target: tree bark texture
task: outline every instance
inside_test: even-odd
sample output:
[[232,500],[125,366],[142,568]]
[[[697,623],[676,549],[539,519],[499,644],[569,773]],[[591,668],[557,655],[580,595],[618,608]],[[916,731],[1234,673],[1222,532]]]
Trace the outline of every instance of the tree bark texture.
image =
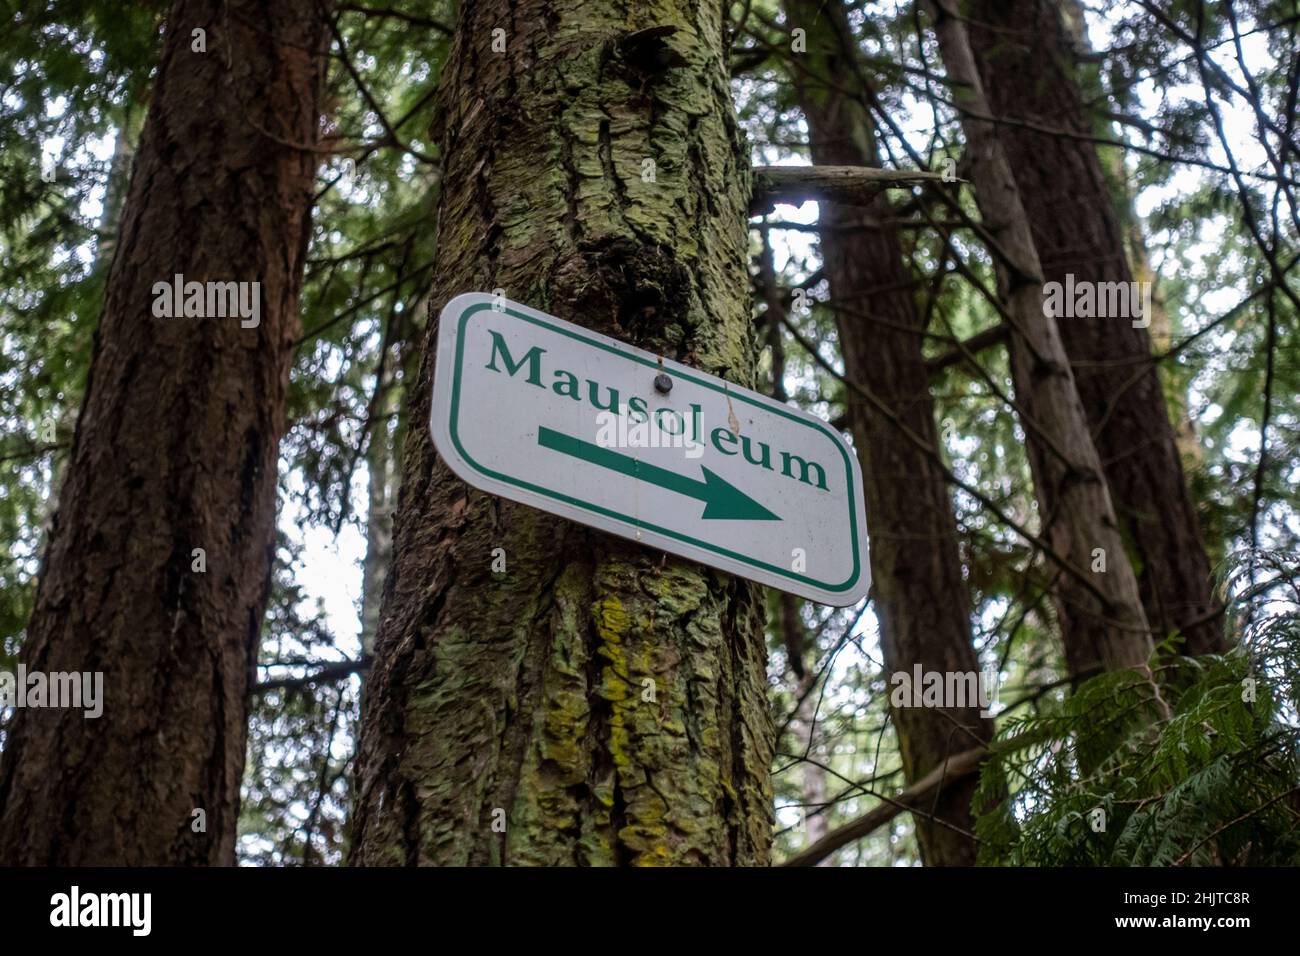
[[[28,671],[103,671],[103,715],[91,720],[79,709],[16,709],[0,768],[0,863],[85,866],[232,864],[246,731],[246,702],[268,590],[275,518],[277,458],[310,217],[315,152],[318,104],[325,70],[325,22],[317,0],[179,0],[170,11],[161,62],[131,179],[81,413],[22,655]],[[257,328],[243,328],[240,318],[156,318],[153,287],[179,273],[188,281],[261,282],[261,320]],[[193,29],[205,29],[207,53],[192,51]],[[197,547],[206,551],[206,572],[193,571]],[[196,832],[196,809],[206,813],[206,832]]]
[[[894,419],[872,412],[850,393],[855,444],[863,474],[868,527],[871,534],[872,593],[886,671],[911,673],[917,663],[927,672],[979,672],[971,639],[968,589],[963,577],[951,499],[939,463],[905,436],[904,427],[938,453],[939,445],[923,349],[924,317],[917,305],[897,232],[886,228],[852,228],[891,218],[891,203],[882,195],[865,210],[825,202],[821,207],[820,247],[847,376],[880,398]],[[844,11],[838,0],[785,0],[789,25],[806,29],[807,54],[792,57],[792,77],[809,130],[812,157],[815,164],[878,166],[875,127],[861,96],[862,78]],[[989,741],[992,727],[975,706],[960,708],[905,707],[892,711],[907,780],[914,783],[951,755]],[[942,823],[919,814],[914,818],[922,860],[926,865],[973,865],[976,855],[971,804],[978,778],[968,775],[925,808]]]
[[966,157],[984,227],[996,247],[998,291],[1008,315],[1010,361],[1044,538],[1052,548],[1057,581],[1054,593],[1069,672],[1075,676],[1145,664],[1153,647],[1133,568],[1129,561],[1100,461],[1076,386],[1057,322],[1044,311],[1042,271],[1011,163],[989,116],[989,107],[971,49],[964,20],[957,15],[953,0],[926,0],[966,139]]
[[[771,740],[760,593],[754,585],[469,489],[437,458],[427,427],[412,427],[405,448],[393,556],[363,721],[351,862],[371,865],[766,864],[771,836]],[[752,387],[755,355],[745,256],[750,171],[731,103],[720,4],[676,0],[647,4],[622,0],[491,0],[464,5],[441,91],[442,184],[433,315],[457,292],[502,289],[513,299]],[[430,322],[409,421],[428,422],[437,322]],[[496,548],[505,551],[506,571],[491,570]]]
[[[968,32],[991,114],[999,119],[998,134],[1011,164],[1046,282],[1065,283],[1069,273],[1076,283],[1131,283],[1135,278],[1125,255],[1124,231],[1095,146],[1085,138],[1095,132],[1085,109],[1058,4],[1052,0],[969,0],[963,10],[969,18]],[[1130,315],[1097,317],[1061,317],[1057,323],[1074,372],[1076,386],[1103,465],[1122,534],[1135,569],[1147,617],[1159,639],[1179,630],[1187,654],[1222,652],[1226,647],[1222,618],[1210,616],[1215,605],[1210,565],[1184,475],[1179,447],[1151,353],[1150,330],[1134,326]]]

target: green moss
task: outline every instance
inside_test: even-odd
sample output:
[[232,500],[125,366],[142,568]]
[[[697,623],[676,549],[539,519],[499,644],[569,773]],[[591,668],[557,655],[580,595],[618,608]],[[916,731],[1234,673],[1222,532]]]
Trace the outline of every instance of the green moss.
[[[370,726],[401,728],[376,748],[387,756],[367,764],[373,781],[359,808],[362,860],[392,859],[385,847],[435,863],[573,864],[764,863],[770,836],[769,737],[762,638],[752,586],[517,506],[470,494],[438,463],[424,433],[413,433],[406,457],[406,486],[428,489],[420,507],[399,515],[400,633],[379,665],[401,688],[376,706]],[[536,19],[516,14],[509,58],[464,50],[510,18],[504,1],[489,0],[470,9],[444,76],[447,132],[435,300],[469,289],[502,289],[550,312],[744,383],[752,382],[754,353],[745,258],[749,174],[731,109],[720,8],[679,0],[641,3],[558,0]],[[638,77],[617,46],[624,32],[656,25],[677,26],[665,42],[689,65]],[[489,582],[473,568],[494,546],[507,549],[511,573]],[[491,807],[508,811],[507,834],[490,832]],[[642,700],[644,678],[656,681],[655,701]],[[643,159],[654,159],[655,181],[642,179]],[[416,796],[414,809],[396,797],[403,785]]]

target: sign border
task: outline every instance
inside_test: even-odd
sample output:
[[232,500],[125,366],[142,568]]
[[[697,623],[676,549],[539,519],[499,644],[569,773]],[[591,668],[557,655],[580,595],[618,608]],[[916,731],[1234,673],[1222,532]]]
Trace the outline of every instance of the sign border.
[[[700,372],[638,348],[504,299],[499,312],[657,371],[661,368],[670,374],[817,430],[835,446],[845,465],[853,570],[846,582],[830,584],[679,532],[480,465],[463,446],[457,429],[466,325],[471,317],[494,306],[495,296],[478,292],[458,294],[445,305],[439,316],[438,349],[430,419],[435,446],[459,477],[474,485],[474,478],[484,479],[584,512],[621,522],[628,530],[596,526],[641,544],[654,543],[637,532],[660,536],[735,563],[739,569],[721,569],[745,578],[745,569],[764,572],[801,587],[798,592],[836,606],[849,606],[864,597],[869,589],[869,571],[863,587],[865,528],[860,529],[857,505],[861,471],[855,456],[849,453],[842,438],[819,419],[744,388],[699,378]],[[441,444],[439,409],[446,394],[446,434],[456,454],[448,455]],[[444,369],[451,374],[451,382],[445,394],[438,388]],[[455,355],[448,357],[445,353],[451,337],[455,339]]]

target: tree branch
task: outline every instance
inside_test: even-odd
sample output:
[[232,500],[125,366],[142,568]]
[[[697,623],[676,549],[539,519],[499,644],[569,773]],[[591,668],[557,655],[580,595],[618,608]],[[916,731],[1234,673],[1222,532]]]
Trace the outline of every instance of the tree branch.
[[960,343],[960,347],[926,361],[927,371],[932,375],[953,365],[959,364],[970,355],[1004,342],[1008,336],[1009,328],[1004,324],[999,324],[969,337]]
[[866,206],[883,191],[892,188],[905,188],[924,183],[945,182],[943,174],[929,171],[884,169],[861,166],[764,166],[754,168],[754,183],[749,215],[762,215],[772,211],[778,202],[798,205],[807,200],[825,200],[851,206]]
[[430,27],[448,36],[454,35],[454,29],[449,25],[439,20],[427,17],[423,17],[404,12],[391,7],[372,7],[356,3],[339,3],[336,8],[340,11],[360,13],[368,17],[394,18],[415,26]]
[[903,812],[919,808],[941,787],[958,781],[976,772],[989,751],[984,747],[978,747],[949,757],[919,780],[857,819],[834,830],[782,864],[785,867],[807,867],[814,866],[843,846],[871,833]]
[[335,662],[327,662],[320,665],[315,671],[302,677],[272,679],[258,683],[251,688],[250,693],[258,694],[275,689],[295,688],[322,682],[335,681],[369,669],[369,660],[346,660]]

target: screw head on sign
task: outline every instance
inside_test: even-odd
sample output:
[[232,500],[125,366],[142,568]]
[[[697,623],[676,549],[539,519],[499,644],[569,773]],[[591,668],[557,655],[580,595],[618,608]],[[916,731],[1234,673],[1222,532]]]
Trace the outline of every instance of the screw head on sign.
[[661,393],[666,394],[670,392],[673,386],[672,379],[665,373],[661,372],[654,378],[654,387]]

